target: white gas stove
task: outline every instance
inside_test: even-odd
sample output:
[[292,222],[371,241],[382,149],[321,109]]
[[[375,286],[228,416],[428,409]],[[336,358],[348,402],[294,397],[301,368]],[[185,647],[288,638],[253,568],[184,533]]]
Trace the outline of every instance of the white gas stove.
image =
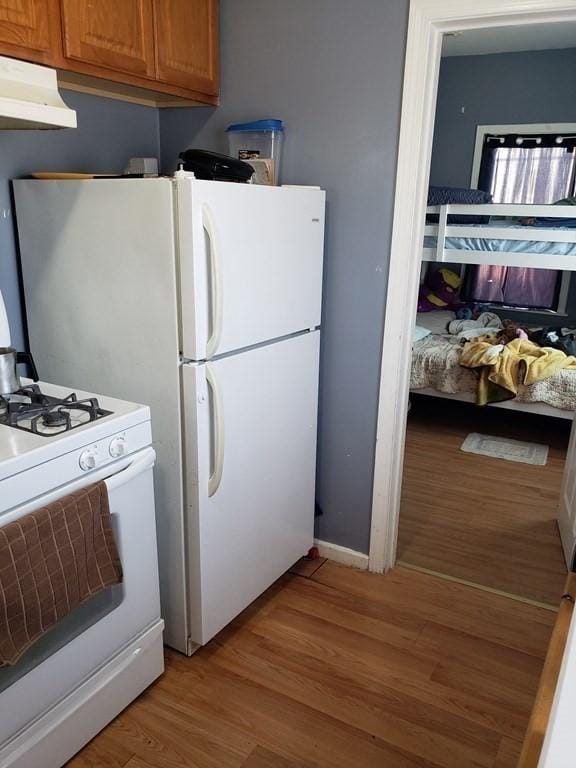
[[13,667],[0,668],[0,765],[4,768],[55,768],[61,766],[163,671],[162,628],[160,614],[152,469],[155,461],[148,407],[51,384],[24,382],[20,391],[0,398],[0,527],[89,484],[102,480],[106,482],[115,536],[124,575],[123,581],[92,597],[36,642]]
[[[149,407],[42,382],[32,382],[25,379],[21,389],[12,394],[0,396],[0,480],[72,451],[87,447],[88,453],[78,460],[78,468],[84,472],[93,470],[151,443],[150,422],[150,412]],[[91,444],[123,432],[139,424],[147,424],[147,430],[136,443],[120,439],[105,450],[89,450]]]

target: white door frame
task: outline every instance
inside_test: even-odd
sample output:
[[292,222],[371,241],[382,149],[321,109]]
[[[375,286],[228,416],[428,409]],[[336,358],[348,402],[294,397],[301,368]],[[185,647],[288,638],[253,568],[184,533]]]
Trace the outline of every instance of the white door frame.
[[369,564],[370,571],[382,572],[395,565],[410,372],[411,343],[417,299],[439,68],[443,33],[490,27],[570,21],[576,20],[576,0],[411,0],[408,29],[394,212],[383,343],[373,493]]

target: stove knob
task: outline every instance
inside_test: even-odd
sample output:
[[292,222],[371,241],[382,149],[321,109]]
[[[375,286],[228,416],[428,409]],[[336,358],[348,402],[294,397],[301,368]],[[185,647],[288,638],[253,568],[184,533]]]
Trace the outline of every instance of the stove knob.
[[81,469],[85,471],[93,470],[96,466],[97,462],[97,458],[95,452],[89,449],[82,452],[79,459],[79,464]]
[[110,456],[114,458],[118,458],[126,454],[126,443],[124,437],[117,437],[112,439],[109,446],[109,452]]

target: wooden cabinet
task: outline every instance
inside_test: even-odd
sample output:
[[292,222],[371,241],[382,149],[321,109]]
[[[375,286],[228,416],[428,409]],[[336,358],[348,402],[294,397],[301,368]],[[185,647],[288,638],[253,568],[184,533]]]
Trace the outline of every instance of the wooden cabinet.
[[154,52],[153,19],[151,0],[68,0],[62,0],[62,16],[64,47],[64,54],[66,58],[120,72],[124,72],[154,79],[155,71]]
[[60,58],[59,23],[59,0],[0,0],[0,51],[5,55],[50,65],[58,62]]
[[58,67],[62,86],[158,106],[176,106],[181,103],[216,104],[218,93],[218,0],[0,0],[0,54]]
[[156,53],[157,79],[164,82],[176,83],[186,88],[216,95],[218,91],[218,12],[216,0],[154,0],[154,13]]

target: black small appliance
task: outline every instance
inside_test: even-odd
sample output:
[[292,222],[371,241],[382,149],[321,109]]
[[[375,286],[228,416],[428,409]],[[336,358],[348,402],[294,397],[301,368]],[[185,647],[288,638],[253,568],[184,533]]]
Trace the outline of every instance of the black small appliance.
[[198,179],[236,182],[245,183],[249,181],[255,171],[249,163],[222,154],[200,149],[189,149],[179,154],[183,166],[183,170],[193,172]]

